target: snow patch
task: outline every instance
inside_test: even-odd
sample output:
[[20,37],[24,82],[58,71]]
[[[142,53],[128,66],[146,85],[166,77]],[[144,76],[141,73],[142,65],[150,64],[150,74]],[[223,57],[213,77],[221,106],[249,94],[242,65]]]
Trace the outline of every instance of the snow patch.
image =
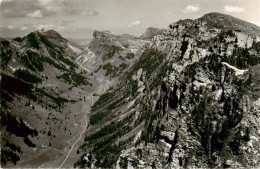
[[14,72],[16,71],[16,68],[13,68],[13,67],[9,65],[10,69]]
[[221,63],[232,69],[235,71],[235,75],[237,76],[241,76],[246,72],[249,70],[245,69],[247,70],[242,70],[235,67],[225,62],[223,62]]

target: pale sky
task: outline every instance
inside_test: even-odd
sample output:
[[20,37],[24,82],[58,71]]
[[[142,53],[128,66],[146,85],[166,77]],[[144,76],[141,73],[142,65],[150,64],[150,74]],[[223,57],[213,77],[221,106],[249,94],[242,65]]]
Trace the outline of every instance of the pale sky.
[[48,29],[54,29],[66,38],[77,38],[82,39],[87,38],[91,38],[94,30],[108,30],[116,34],[126,33],[140,36],[148,27],[167,28],[169,24],[177,21],[180,19],[195,19],[209,12],[218,12],[228,14],[233,16],[250,22],[260,26],[260,0],[0,0],[1,4],[0,9],[0,37],[10,37],[23,36],[32,31],[43,28]]

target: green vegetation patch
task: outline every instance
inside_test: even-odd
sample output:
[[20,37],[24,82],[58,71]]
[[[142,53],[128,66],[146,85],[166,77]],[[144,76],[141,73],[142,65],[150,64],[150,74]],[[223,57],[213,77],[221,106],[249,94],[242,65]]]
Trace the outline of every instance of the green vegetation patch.
[[[43,64],[44,62],[49,64],[60,70],[62,70],[66,71],[66,70],[65,66],[61,65],[62,64],[57,64],[54,60],[48,57],[41,56],[37,53],[33,51],[29,50],[24,54],[17,55],[20,59],[25,65],[27,67],[33,71],[37,71],[35,70],[42,72],[44,70],[44,66]],[[65,63],[70,66],[75,67],[74,63],[70,61],[70,60],[63,57],[59,57],[61,58],[59,59]]]
[[[1,140],[1,165],[3,166],[7,164],[9,162],[13,162],[11,163],[16,164],[20,159],[19,155],[22,154],[21,148],[13,143],[10,139],[10,135],[13,134],[17,136],[18,137],[28,138],[28,136],[32,136],[33,137],[38,135],[38,131],[36,129],[32,129],[27,126],[21,118],[18,119],[18,118],[13,115],[9,112],[2,109],[0,110],[1,114],[1,128],[6,130],[2,133]],[[30,143],[34,145],[32,142]]]
[[35,91],[42,94],[42,96],[44,96],[48,97],[53,100],[54,104],[55,103],[59,106],[63,105],[64,103],[69,102],[69,100],[65,98],[58,96],[56,97],[51,95],[45,91],[43,90],[45,89],[37,88],[36,87]]
[[109,92],[108,92],[104,94],[99,97],[99,98],[92,107],[94,109],[102,105],[107,102],[109,98],[113,97],[113,94]]
[[39,49],[39,45],[36,35],[36,33],[32,32],[34,33],[30,33],[28,36],[27,42],[29,47],[33,47],[34,48]]
[[9,132],[19,137],[28,137],[29,135],[33,136],[37,136],[38,134],[37,130],[36,129],[32,129],[27,126],[21,118],[20,117],[18,121],[17,118],[10,113],[2,111],[1,112],[1,123],[2,127],[5,127],[7,132]]
[[28,71],[24,69],[19,69],[15,71],[14,74],[16,77],[30,83],[41,83],[42,81],[40,78],[32,74]]
[[101,120],[102,122],[102,119],[107,115],[103,112],[98,112],[94,114],[90,117],[90,125],[94,125],[100,122]]
[[109,76],[114,77],[115,77],[115,76],[120,74],[124,70],[128,67],[128,64],[124,63],[122,63],[118,66],[120,67],[115,67],[117,66],[110,64],[112,63],[108,63],[104,65],[103,64],[103,69],[106,70],[105,76],[111,75]]
[[51,42],[43,35],[39,33],[40,34],[38,34],[42,42],[47,46],[52,49],[53,49],[58,46],[55,45]]
[[131,93],[133,94],[137,93],[138,87],[138,81],[136,80],[132,80],[132,78],[129,82],[129,84],[131,87]]
[[184,40],[183,40],[181,48],[180,47],[181,53],[181,58],[179,59],[182,59],[185,53],[188,48],[189,42]]
[[126,58],[129,59],[133,59],[135,55],[133,53],[129,52],[128,54],[127,52]]
[[81,75],[82,74],[72,73],[65,73],[60,76],[57,76],[58,79],[63,79],[67,82],[69,83],[73,83],[77,85],[87,85],[88,83],[87,79],[85,79],[87,78]]
[[119,70],[121,71],[125,70],[128,66],[129,65],[125,63],[121,63],[119,66]]
[[[85,137],[85,141],[89,143],[82,144],[81,149],[85,149],[87,145],[89,147],[93,147],[91,153],[95,158],[98,161],[94,162],[96,167],[107,168],[113,168],[116,162],[119,158],[120,152],[125,148],[126,148],[127,143],[131,142],[134,138],[132,137],[125,141],[119,142],[119,144],[118,145],[114,144],[116,139],[117,139],[125,134],[131,130],[131,129],[128,124],[131,120],[133,116],[134,115],[130,115],[122,120],[121,121],[113,122],[108,125],[103,127],[98,131],[97,132]],[[75,163],[74,166],[86,167],[90,167],[91,161],[91,159],[87,161],[86,160],[86,159],[81,158],[85,155],[81,156],[80,160]]]
[[25,65],[27,67],[33,71],[37,71],[35,70],[42,72],[44,69],[42,61],[43,62],[42,58],[43,59],[39,54],[33,51],[29,50],[24,54],[18,55],[19,59],[20,57],[21,63],[22,61]]
[[1,41],[0,44],[1,42],[0,46],[1,56],[1,68],[4,69],[6,68],[8,64],[12,57],[13,52],[10,47],[10,42],[8,41]]
[[8,162],[12,162],[15,166],[17,162],[17,161],[21,160],[20,159],[19,155],[22,154],[21,148],[13,143],[11,141],[8,135],[2,135],[1,138],[1,166],[5,166]]
[[[211,167],[215,167],[213,159],[214,159],[213,154],[215,153],[219,154],[222,158],[227,160],[230,156],[234,155],[239,156],[243,156],[239,146],[250,140],[249,133],[250,132],[248,128],[241,127],[237,127],[241,120],[244,114],[239,111],[238,101],[236,97],[234,100],[227,98],[224,99],[224,109],[218,112],[221,116],[225,115],[227,117],[220,120],[218,120],[216,124],[216,130],[213,129],[214,127],[212,119],[216,112],[216,107],[212,106],[211,99],[205,96],[195,107],[192,112],[191,121],[188,127],[190,133],[197,137],[200,141],[201,145],[209,159],[207,159],[208,163]],[[242,131],[247,134],[241,135]]]
[[75,63],[74,63],[69,59],[65,58],[62,54],[62,51],[61,51],[54,49],[49,49],[50,56],[54,59],[59,60],[57,61],[61,61],[67,65],[73,68],[76,68],[77,67]]
[[[249,53],[249,49],[243,48],[236,48],[232,56],[223,58],[223,60],[236,67],[240,69],[245,69],[249,67],[249,66],[253,66],[259,64],[260,62],[260,57],[256,55],[252,54]],[[255,47],[257,50],[257,46],[253,46],[253,50]]]
[[113,45],[112,46],[104,45],[104,46],[108,52],[102,56],[103,61],[111,58],[117,53],[119,54],[119,51],[122,50],[121,47],[120,47]]
[[131,76],[141,68],[145,70],[146,72],[147,77],[149,78],[153,72],[155,72],[158,67],[162,64],[165,57],[165,54],[161,53],[163,52],[158,52],[158,51],[154,49],[150,49],[143,53],[138,62],[134,65],[133,69],[129,74],[128,76]]
[[122,128],[125,124],[129,122],[132,117],[133,116],[129,116],[120,121],[110,123],[109,125],[103,127],[98,131],[85,137],[84,140],[86,141],[93,142],[93,141],[98,139],[102,137],[104,137],[113,133],[119,131],[118,129]]
[[47,57],[43,57],[42,59],[44,60],[42,61],[51,65],[60,70],[66,71],[66,69],[63,65],[59,64],[58,64],[53,60]]
[[62,53],[64,53],[64,49],[61,47],[54,44],[47,39],[44,35],[40,34],[39,35],[39,36],[42,42],[49,48],[49,52],[52,58],[56,59],[57,60],[61,61],[66,64],[72,67],[73,68],[77,67],[75,66],[77,65],[72,62],[72,61],[68,59],[63,56],[62,57]]
[[124,100],[124,97],[123,97],[119,99],[114,102],[107,107],[107,110],[110,111],[116,108],[118,104]]
[[17,94],[26,96],[30,98],[35,99],[35,96],[34,96],[32,91],[33,87],[33,85],[25,82],[19,79],[9,76],[5,74],[1,74],[1,96],[6,95],[3,93],[7,93],[12,95]]
[[17,37],[13,39],[14,41],[19,42],[23,42],[24,40],[24,38],[18,37]]
[[103,69],[106,70],[105,76],[112,75],[113,76],[117,73],[118,69],[116,66],[111,64],[112,63],[108,63],[104,65],[103,64]]

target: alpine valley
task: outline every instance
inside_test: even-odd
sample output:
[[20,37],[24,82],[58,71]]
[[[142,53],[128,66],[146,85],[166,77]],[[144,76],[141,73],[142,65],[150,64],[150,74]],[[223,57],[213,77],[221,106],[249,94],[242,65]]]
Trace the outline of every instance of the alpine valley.
[[75,41],[69,41],[53,30],[31,32],[28,36],[11,39],[0,38],[1,74],[1,166],[8,168],[69,168],[73,167],[82,168],[256,168],[260,166],[260,28],[255,25],[233,17],[219,13],[210,13],[194,20],[186,19],[170,24],[168,29],[148,28],[144,34],[138,37],[127,34],[116,35],[108,31],[94,31],[92,41],[85,47]]

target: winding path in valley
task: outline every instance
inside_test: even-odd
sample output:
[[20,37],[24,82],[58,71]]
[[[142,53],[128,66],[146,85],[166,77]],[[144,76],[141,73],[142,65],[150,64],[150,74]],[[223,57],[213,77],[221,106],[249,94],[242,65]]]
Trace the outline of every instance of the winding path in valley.
[[[60,158],[59,157],[61,163],[60,163],[58,168],[60,169],[61,168],[74,167],[72,166],[67,166],[72,162],[71,159],[73,155],[74,150],[77,149],[77,145],[84,136],[84,134],[87,129],[89,124],[88,125],[89,118],[90,108],[94,103],[94,91],[92,94],[87,97],[87,101],[83,102],[83,107],[82,112],[86,113],[85,114],[84,117],[85,121],[84,127],[82,131],[79,135],[77,139],[71,145],[67,147],[69,150],[67,153],[61,150],[56,149],[51,147],[45,146],[44,147],[44,148],[48,148],[56,151],[63,154]],[[106,79],[99,77],[97,78],[98,86],[96,86],[96,90],[95,91],[100,95],[102,94],[111,86],[112,82]],[[48,162],[39,166],[39,168],[45,167]],[[55,162],[56,161],[60,161],[58,160],[53,161]],[[64,154],[65,158],[63,157]],[[64,160],[61,160],[62,159],[64,158]],[[73,140],[75,138],[74,136]],[[49,164],[50,166],[50,163]]]
[[[86,122],[85,126],[83,130],[80,134],[78,139],[73,143],[66,157],[62,163],[59,167],[59,169],[65,164],[70,155],[73,150],[74,147],[78,142],[81,138],[83,133],[85,132],[88,126],[87,114],[89,114],[89,109],[88,107],[87,113],[85,115],[85,122]],[[111,84],[112,83],[108,81],[110,80],[106,80],[106,82],[105,86],[103,90],[103,93],[104,93]],[[100,93],[102,86],[100,82],[101,81],[102,81],[104,80],[100,78],[98,81],[100,86],[99,87],[99,93],[102,94],[102,93]],[[90,107],[94,104],[93,101],[93,94],[91,97],[92,102]]]
[[[62,167],[69,157],[71,152],[72,152],[72,151],[74,147],[81,138],[83,133],[84,133],[87,128],[88,124],[86,114],[85,117],[85,121],[86,123],[83,131],[81,132],[79,137],[74,143],[71,147],[71,148],[66,157],[62,163],[59,167],[59,169]],[[89,114],[89,111],[88,112]]]

